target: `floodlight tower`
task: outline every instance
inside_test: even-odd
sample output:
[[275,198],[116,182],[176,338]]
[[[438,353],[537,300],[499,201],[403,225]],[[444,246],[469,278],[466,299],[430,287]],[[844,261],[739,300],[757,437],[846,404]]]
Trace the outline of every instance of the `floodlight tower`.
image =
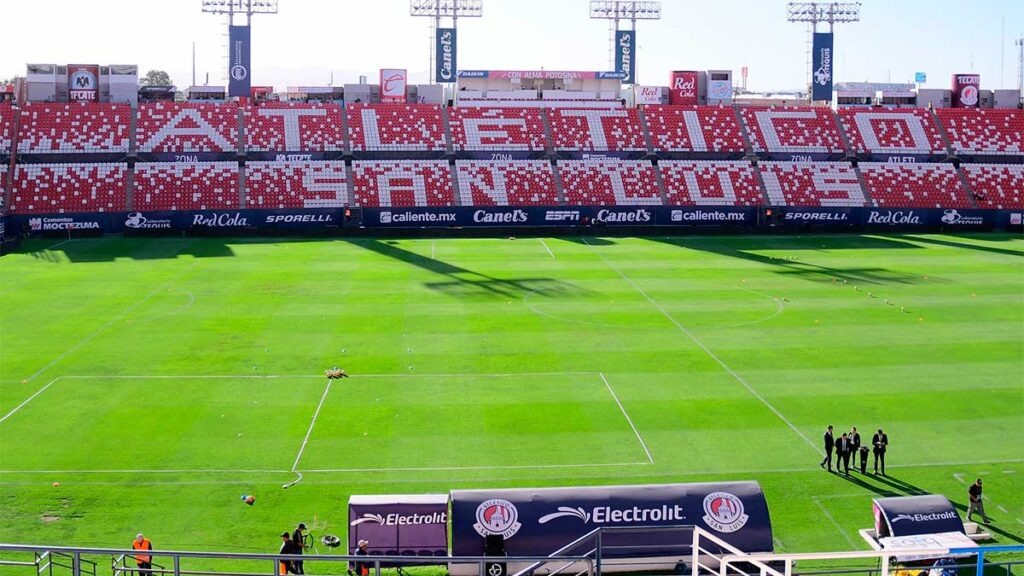
[[441,18],[451,18],[452,28],[457,29],[458,18],[463,17],[477,18],[482,17],[482,8],[483,0],[410,0],[410,16],[417,17],[429,17],[434,18],[433,38],[431,39],[429,68],[431,81],[435,78],[434,68],[435,58],[434,54],[437,31],[441,26]]
[[1021,37],[1015,40],[1015,44],[1018,48],[1018,96],[1024,103],[1024,37]]
[[833,32],[834,25],[838,23],[851,23],[860,21],[860,2],[844,3],[834,2],[830,3],[816,2],[789,2],[787,6],[787,21],[792,22],[809,22],[809,28],[807,48],[808,88],[808,95],[810,99],[812,76],[814,72],[812,62],[811,36],[816,32],[818,23],[829,23],[829,33]]
[[620,21],[630,21],[630,30],[636,31],[636,21],[641,20],[660,20],[662,16],[662,1],[650,0],[643,1],[631,0],[590,0],[590,19],[596,19],[609,20],[613,28],[611,32],[611,47],[609,56],[611,67],[615,68],[615,33],[620,30]]
[[[246,19],[246,26],[251,26],[252,17],[257,14],[278,14],[278,0],[202,0],[202,12],[212,14],[227,15],[227,22],[229,30],[233,26],[236,15],[244,15]],[[229,59],[227,66],[227,74],[230,78],[231,64]]]

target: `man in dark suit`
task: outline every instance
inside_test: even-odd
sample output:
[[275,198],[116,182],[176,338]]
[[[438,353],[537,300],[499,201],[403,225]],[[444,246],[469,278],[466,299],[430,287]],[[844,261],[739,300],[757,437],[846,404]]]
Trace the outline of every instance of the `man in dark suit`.
[[827,463],[829,472],[832,472],[832,456],[834,445],[833,426],[829,425],[824,435],[825,458],[820,462],[820,467],[825,468]]
[[849,434],[849,437],[851,449],[851,456],[855,470],[857,467],[857,455],[861,446],[861,437],[856,427],[854,426]]
[[881,428],[873,435],[872,439],[874,459],[874,473],[879,474],[879,463],[881,463],[881,474],[885,476],[885,454],[887,449],[888,439],[886,435]]
[[841,438],[836,441],[836,446],[837,464],[836,468],[837,474],[840,470],[840,467],[844,468],[846,476],[849,476],[849,464],[851,447],[850,440],[847,433],[842,433]]

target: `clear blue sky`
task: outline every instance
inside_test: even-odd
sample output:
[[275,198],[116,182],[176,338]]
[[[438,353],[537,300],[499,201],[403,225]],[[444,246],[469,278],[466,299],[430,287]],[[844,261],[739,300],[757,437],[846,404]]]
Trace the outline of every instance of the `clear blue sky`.
[[[209,72],[212,85],[224,83],[224,19],[200,13],[201,0],[40,0],[24,2],[3,2],[4,35],[0,36],[0,78],[23,74],[25,62],[64,63],[138,63],[143,71],[154,68],[167,70],[180,88],[191,84],[191,42],[197,42],[199,81]],[[928,87],[948,87],[952,72],[979,72],[984,88],[1016,87],[1017,54],[1013,39],[1024,35],[1024,0],[864,0],[861,22],[836,28],[836,81],[911,81],[916,70],[928,73]],[[333,71],[335,84],[356,81],[360,73],[375,79],[379,67],[408,67],[414,83],[427,80],[429,40],[428,20],[408,17],[408,0],[280,0],[280,15],[257,17],[253,28],[253,75],[255,84],[292,85],[327,85]],[[786,2],[774,0],[663,0],[664,20],[639,25],[638,73],[641,84],[665,85],[671,69],[733,69],[738,82],[740,67],[750,66],[750,88],[759,90],[801,87],[806,77],[806,25],[785,22]],[[609,70],[607,23],[587,19],[589,0],[484,0],[484,18],[460,21],[459,57],[461,69],[520,69]],[[1001,26],[1005,18],[1005,39],[1001,44]]]

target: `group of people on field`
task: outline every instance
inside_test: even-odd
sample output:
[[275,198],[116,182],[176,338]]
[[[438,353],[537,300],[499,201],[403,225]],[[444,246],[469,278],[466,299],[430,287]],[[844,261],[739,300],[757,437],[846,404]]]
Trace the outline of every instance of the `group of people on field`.
[[861,435],[855,426],[848,432],[843,432],[837,440],[834,435],[833,426],[829,425],[824,435],[824,445],[825,455],[819,466],[832,472],[833,452],[835,453],[836,459],[835,473],[843,472],[849,477],[851,458],[856,470],[858,454],[860,458],[860,469],[862,473],[867,473],[867,459],[869,451],[874,454],[874,474],[880,474],[885,475],[885,456],[888,444],[888,437],[880,427],[872,437],[870,450],[866,445],[862,445]]

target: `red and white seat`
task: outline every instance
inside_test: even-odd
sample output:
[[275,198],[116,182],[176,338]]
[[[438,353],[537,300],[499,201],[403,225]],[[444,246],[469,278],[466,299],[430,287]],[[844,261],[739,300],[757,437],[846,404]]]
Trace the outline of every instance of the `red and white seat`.
[[233,162],[183,163],[166,162],[136,163],[133,188],[134,208],[139,211],[160,210],[201,210],[236,209],[240,207],[239,190],[239,173],[238,164]]
[[346,109],[351,146],[353,152],[370,151],[446,151],[445,133],[440,106],[429,104],[352,104]]
[[352,193],[355,204],[362,207],[420,207],[424,206],[439,207],[456,205],[451,171],[448,162],[444,160],[393,160],[389,161],[353,161]]
[[652,141],[654,150],[670,152],[700,152],[743,153],[746,147],[734,108],[721,106],[645,106],[643,112]]
[[931,112],[923,109],[842,109],[839,113],[846,133],[855,152],[860,153],[891,154],[942,154],[946,152],[946,148]]
[[21,107],[17,149],[20,154],[48,154],[129,153],[131,107],[126,104],[86,103],[30,103]]
[[449,123],[453,147],[457,151],[545,151],[545,133],[543,120],[539,109],[531,108],[502,108],[460,107],[449,109]]
[[876,206],[891,208],[971,208],[971,203],[954,167],[950,164],[931,164],[927,163],[905,164],[863,162],[859,164],[868,192]]
[[287,208],[327,208],[347,206],[351,203],[345,165],[343,161],[317,161],[295,162],[273,161],[262,162],[256,161],[246,163],[246,207],[251,208],[282,209]]
[[144,153],[163,152],[172,153],[231,153],[237,151],[238,137],[238,107],[232,104],[151,102],[139,104],[136,134],[137,151]]
[[33,164],[17,165],[12,185],[10,213],[78,213],[122,211],[126,209],[126,185],[127,163],[94,163],[90,164]]
[[969,109],[938,109],[937,114],[949,137],[953,149],[958,153],[997,155],[1024,155],[1024,110],[1014,109],[993,109],[989,110]]
[[999,164],[962,164],[961,168],[974,194],[975,200],[980,208],[1024,210],[1024,165],[1018,164],[1009,165]]
[[461,202],[463,206],[548,206],[557,204],[557,192],[550,163],[545,160],[477,161],[468,161],[458,160],[456,166]]
[[824,107],[743,107],[740,111],[748,129],[754,151],[773,153],[838,153],[844,151],[844,145],[832,110]]
[[8,104],[0,103],[0,156],[11,154],[12,144],[14,121],[14,109]]
[[862,207],[868,204],[856,172],[850,164],[841,162],[761,162],[759,165],[770,205],[777,206],[848,207]]
[[757,179],[754,167],[748,161],[695,161],[661,160],[658,165],[666,190],[667,205],[680,206],[757,206],[765,204],[764,193]]
[[555,108],[547,111],[550,123],[554,148],[561,151],[647,151],[637,109],[565,109]]
[[587,206],[605,206],[662,205],[662,200],[658,186],[655,169],[649,161],[634,161],[614,159],[589,159],[585,160],[571,160],[558,162],[567,204]]
[[247,150],[258,152],[327,152],[343,150],[343,108],[336,104],[263,103],[258,106],[249,106],[244,109],[246,144]]

